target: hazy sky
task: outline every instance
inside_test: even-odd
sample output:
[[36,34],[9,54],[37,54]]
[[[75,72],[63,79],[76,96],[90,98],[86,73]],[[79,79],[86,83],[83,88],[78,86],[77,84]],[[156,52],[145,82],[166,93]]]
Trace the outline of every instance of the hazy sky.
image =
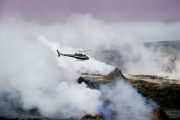
[[90,14],[97,18],[109,21],[163,21],[167,22],[174,21],[180,21],[180,0],[0,0],[0,12],[3,16],[11,14],[18,14],[26,18],[26,19],[55,20],[62,20],[66,19],[69,15],[76,13],[85,14]]

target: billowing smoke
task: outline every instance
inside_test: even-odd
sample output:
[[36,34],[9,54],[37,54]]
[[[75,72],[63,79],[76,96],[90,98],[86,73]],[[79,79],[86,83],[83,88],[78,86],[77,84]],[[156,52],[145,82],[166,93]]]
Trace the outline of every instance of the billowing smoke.
[[152,115],[152,110],[157,106],[154,102],[150,101],[148,101],[141,96],[137,91],[137,90],[133,88],[130,84],[126,83],[120,78],[119,78],[117,82],[117,83],[110,85],[102,85],[101,88],[102,94],[104,99],[106,100],[102,106],[101,108],[100,106],[99,112],[103,114],[105,120],[143,120],[147,120],[151,119]]
[[[129,112],[137,119],[149,118],[149,116],[151,109],[145,102],[144,98],[137,93],[133,88],[123,82],[118,82],[114,87],[114,89],[104,87],[101,91],[89,89],[85,84],[78,84],[76,81],[81,73],[91,73],[106,74],[115,68],[95,59],[96,57],[102,59],[101,56],[111,51],[108,55],[112,56],[115,52],[121,59],[118,60],[120,65],[114,67],[121,67],[125,72],[136,73],[159,74],[163,73],[164,67],[169,61],[171,57],[163,54],[161,50],[147,49],[142,43],[143,40],[158,39],[179,39],[180,23],[174,23],[170,24],[162,23],[109,23],[96,19],[89,15],[72,15],[65,23],[58,23],[42,24],[37,22],[27,21],[20,19],[3,19],[0,23],[1,28],[0,29],[0,80],[0,107],[5,109],[0,109],[0,113],[3,115],[17,115],[19,109],[27,110],[38,109],[38,111],[41,115],[49,117],[58,117],[63,118],[76,117],[78,118],[88,113],[96,113],[98,108],[103,105],[102,97],[109,98],[112,103],[108,108],[109,109],[117,111],[117,120],[121,116],[128,119],[129,113],[123,113],[120,108],[124,109],[125,112]],[[80,61],[70,58],[63,57],[57,59],[56,49],[59,49],[63,53],[71,53],[78,52],[79,49],[87,50],[92,50],[92,53],[87,53],[87,55],[91,57],[89,61]],[[116,56],[110,61],[113,65]],[[136,102],[131,101],[133,97]],[[175,63],[179,63],[177,58]],[[142,111],[144,111],[145,115],[142,115]],[[178,73],[179,68],[175,71]],[[107,92],[106,96],[103,95]]]
[[[175,40],[179,40],[180,38],[179,31],[180,33],[180,23],[178,22],[171,23],[155,22],[135,23],[129,22],[112,23],[108,23],[101,20],[98,20],[90,15],[82,15],[76,14],[69,17],[65,22],[42,24],[35,22],[26,22],[18,19],[12,20],[11,18],[8,22],[6,18],[4,21],[4,25],[1,21],[2,26],[4,26],[3,31],[7,30],[9,28],[16,28],[16,30],[20,32],[25,29],[29,37],[37,39],[37,37],[42,36],[51,41],[54,41],[60,44],[60,52],[65,48],[74,48],[87,50],[91,50],[91,52],[85,53],[102,61],[107,62],[112,65],[116,65],[116,67],[120,67],[124,72],[136,74],[157,74],[162,75],[179,77],[179,56],[177,51],[169,54],[165,54],[169,51],[165,51],[160,47],[151,47],[147,48],[143,43],[145,41],[152,41]],[[70,53],[70,51],[65,51],[66,53]],[[176,65],[176,68],[172,67]],[[78,52],[79,50],[75,51]],[[171,68],[171,70],[168,69]]]
[[[12,30],[5,25],[6,29],[1,29],[1,40],[0,49],[1,57],[0,61],[1,65],[0,72],[0,82],[1,86],[0,90],[0,94],[2,97],[0,104],[1,108],[2,108],[0,113],[3,115],[12,115],[10,110],[17,109],[26,109],[24,110],[38,109],[41,115],[49,117],[58,117],[62,118],[73,117],[80,117],[88,113],[95,113],[98,106],[102,104],[99,98],[101,94],[99,91],[87,88],[85,84],[78,84],[76,81],[80,75],[70,66],[67,69],[62,67],[58,66],[57,56],[53,54],[53,51],[46,45],[36,37],[34,39],[27,31],[21,30]],[[13,115],[17,115],[19,113],[15,113],[12,111]],[[13,104],[7,108],[8,104]],[[91,103],[88,101],[91,100]],[[4,110],[4,108],[8,110]]]

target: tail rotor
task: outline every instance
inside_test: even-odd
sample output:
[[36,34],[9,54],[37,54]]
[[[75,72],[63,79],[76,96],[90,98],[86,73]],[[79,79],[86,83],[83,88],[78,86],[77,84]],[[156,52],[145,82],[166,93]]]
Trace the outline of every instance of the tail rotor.
[[58,50],[56,50],[58,55],[59,58],[61,54],[60,53]]

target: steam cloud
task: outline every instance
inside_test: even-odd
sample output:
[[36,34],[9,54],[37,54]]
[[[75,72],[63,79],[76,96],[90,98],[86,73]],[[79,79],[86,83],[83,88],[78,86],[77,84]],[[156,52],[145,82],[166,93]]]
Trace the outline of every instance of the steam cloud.
[[102,96],[103,94],[105,100],[104,104],[100,110],[101,112],[105,114],[104,117],[105,120],[133,120],[147,120],[151,119],[152,116],[151,115],[153,109],[158,106],[154,102],[150,101],[148,101],[141,96],[137,91],[136,89],[132,88],[130,84],[126,83],[122,80],[119,78],[118,82],[114,85],[104,86],[106,85],[101,86]]
[[[100,54],[103,54],[102,50],[112,50],[117,52],[122,58],[120,62],[124,62],[122,66],[126,72],[135,73],[159,74],[164,73],[163,68],[171,57],[172,56],[164,56],[159,49],[155,52],[143,46],[142,42],[143,40],[166,39],[179,39],[180,23],[171,23],[173,24],[160,23],[106,23],[100,20],[98,20],[89,15],[72,15],[65,23],[43,24],[35,22],[28,22],[21,19],[2,19],[0,23],[0,52],[1,56],[0,61],[0,107],[5,109],[0,109],[0,113],[3,115],[17,115],[17,109],[21,108],[27,110],[37,108],[41,115],[51,117],[59,117],[63,118],[74,117],[78,118],[88,113],[97,113],[97,108],[103,104],[101,97],[110,98],[112,105],[107,109],[118,110],[118,115],[116,119],[120,117],[129,119],[134,116],[134,119],[140,119],[138,115],[142,115],[142,111],[146,113],[141,116],[141,119],[148,119],[151,108],[145,104],[145,99],[141,96],[129,85],[123,82],[118,82],[113,90],[105,86],[101,91],[89,89],[85,84],[77,84],[76,81],[79,76],[82,72],[106,74],[110,72],[114,67],[92,58],[96,56],[92,54],[89,61],[80,62],[70,58],[61,57],[61,58],[57,60],[56,49],[59,48],[61,52],[65,52],[68,53],[76,51],[77,52],[79,48],[84,49],[90,49],[96,51],[100,51]],[[127,114],[117,108],[130,109]],[[180,68],[177,68],[173,74],[177,75]],[[176,66],[180,63],[178,59],[175,61]],[[135,103],[131,100],[135,98]],[[108,92],[107,96],[103,95]]]
[[[19,102],[20,107],[26,110],[30,110],[38,107],[38,110],[43,116],[67,118],[68,117],[78,117],[82,116],[87,113],[92,113],[96,112],[96,109],[101,103],[99,99],[100,95],[99,91],[87,88],[85,84],[78,84],[76,81],[79,75],[75,70],[61,67],[58,66],[57,56],[53,54],[50,48],[37,39],[32,38],[28,36],[28,32],[18,31],[9,31],[8,27],[8,32],[0,30],[3,34],[1,40],[1,57],[0,61],[1,65],[0,71],[1,75],[0,80],[1,85],[0,94],[6,96],[10,103],[12,100],[15,104]],[[1,114],[5,114],[9,115],[9,111],[11,111],[12,106],[7,110],[1,109]],[[2,108],[6,108],[5,104],[3,99],[1,106]],[[91,100],[91,103],[88,101]],[[5,34],[8,33],[8,35]]]

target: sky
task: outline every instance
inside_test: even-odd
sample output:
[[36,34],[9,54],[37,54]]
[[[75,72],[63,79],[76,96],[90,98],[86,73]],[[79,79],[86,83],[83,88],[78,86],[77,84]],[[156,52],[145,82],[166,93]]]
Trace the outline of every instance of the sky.
[[101,19],[107,21],[142,21],[164,21],[162,22],[180,21],[180,0],[0,0],[0,15],[3,16],[7,16],[11,14],[19,15],[25,18],[30,20],[53,21],[65,20],[66,18],[72,14],[89,14],[95,17],[96,18]]

